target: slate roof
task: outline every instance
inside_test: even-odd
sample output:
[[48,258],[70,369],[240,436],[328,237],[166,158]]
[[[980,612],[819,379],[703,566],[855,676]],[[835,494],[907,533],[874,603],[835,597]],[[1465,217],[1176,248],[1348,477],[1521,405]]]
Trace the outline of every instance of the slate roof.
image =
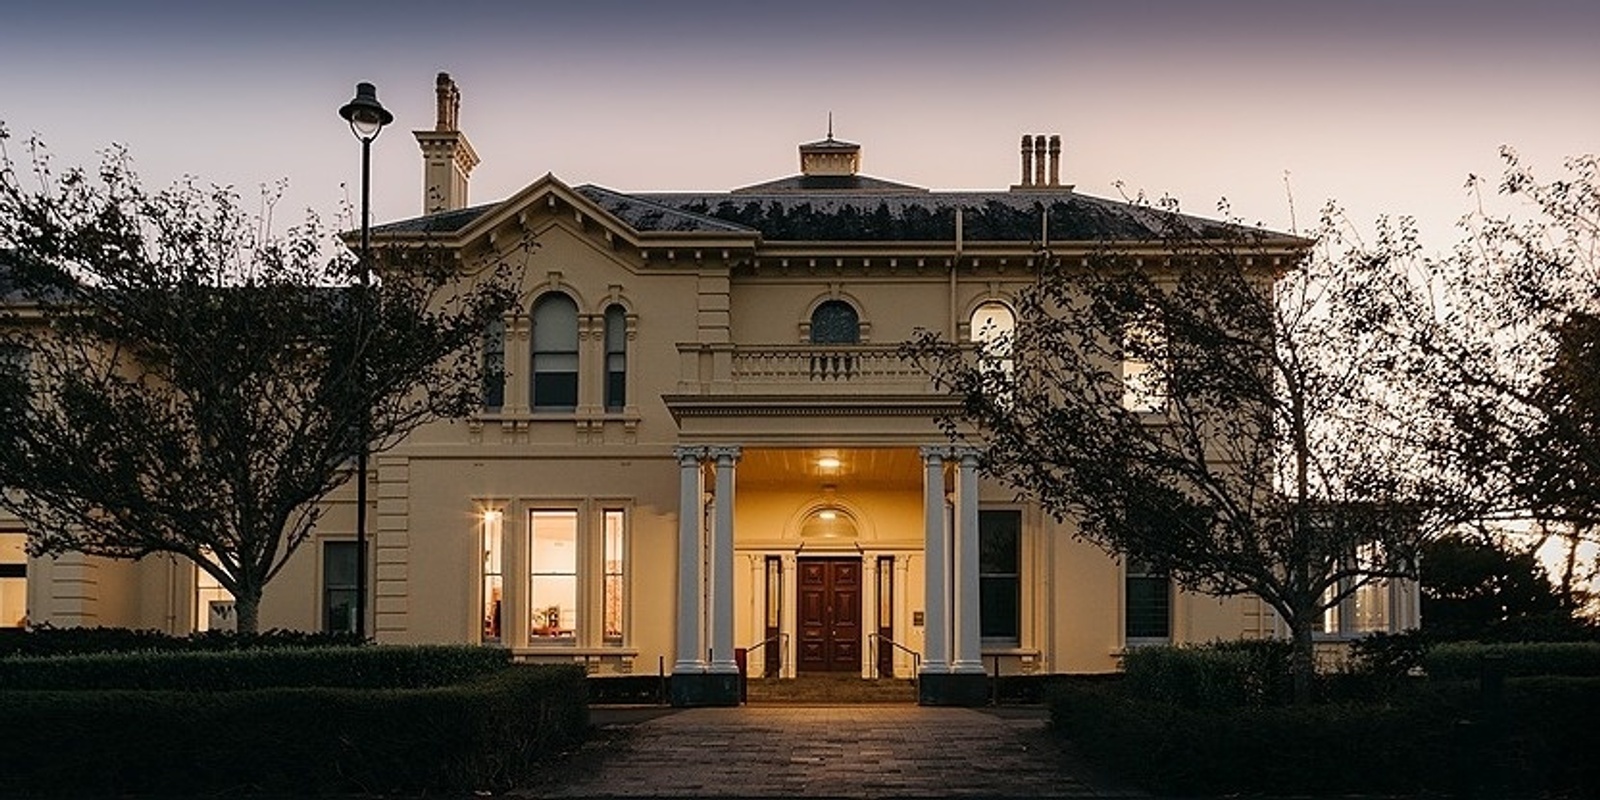
[[[573,189],[642,233],[757,233],[766,241],[954,241],[956,209],[962,209],[964,240],[976,242],[1036,242],[1040,240],[1042,211],[1048,210],[1050,241],[1149,240],[1161,237],[1163,213],[1143,206],[1080,194],[1067,187],[1021,191],[939,192],[858,175],[855,187],[822,188],[800,183],[818,176],[794,176],[729,192],[659,192],[625,193],[593,185],[580,185]],[[374,227],[376,233],[446,233],[462,229],[498,204],[487,204]],[[1231,226],[1217,221],[1184,215],[1179,217],[1201,235],[1219,235]]]

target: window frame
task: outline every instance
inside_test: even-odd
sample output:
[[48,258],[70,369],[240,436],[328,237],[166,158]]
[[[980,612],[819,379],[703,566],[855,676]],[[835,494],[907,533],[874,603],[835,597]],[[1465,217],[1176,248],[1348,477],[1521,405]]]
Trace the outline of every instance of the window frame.
[[[581,402],[581,365],[580,308],[575,298],[563,291],[548,291],[538,297],[531,306],[530,316],[529,379],[529,408],[536,413],[574,413]],[[559,320],[548,319],[548,314],[557,313],[540,311],[562,305],[563,318]],[[552,360],[558,363],[570,363],[570,368],[552,369],[549,364]],[[551,345],[555,336],[561,337],[557,344],[570,346],[557,349]],[[557,322],[561,323],[560,332],[553,334],[549,327]],[[549,395],[561,391],[560,402],[553,402]],[[540,389],[542,385],[546,388],[546,395],[542,402]],[[545,333],[541,335],[541,316],[545,316],[544,325]],[[570,398],[566,393],[566,383],[570,383]],[[570,309],[570,321],[564,317]],[[563,379],[556,383],[551,382],[556,378]]]
[[[1169,575],[1156,571],[1132,556],[1124,556],[1122,561],[1123,571],[1122,591],[1123,595],[1121,631],[1125,647],[1171,644],[1173,637],[1176,602],[1174,583]],[[1136,597],[1143,597],[1144,593],[1137,593],[1133,590],[1136,583],[1141,586],[1160,584],[1163,588],[1164,605],[1163,622],[1165,633],[1161,635],[1153,635],[1142,632],[1135,634],[1133,628],[1135,623],[1134,602]]]
[[[1015,507],[980,507],[978,512],[979,554],[979,631],[981,645],[985,647],[1021,647],[1023,628],[1023,588],[1025,521],[1023,510]],[[986,519],[996,519],[1002,516],[1015,520],[1009,526],[1014,536],[1010,549],[1014,560],[1011,571],[1001,571],[990,569],[985,541],[995,528],[984,523]],[[990,587],[1003,586],[1009,582],[1013,614],[1010,620],[1012,632],[996,632],[990,627],[991,617],[985,613],[983,599],[992,595]]]
[[[811,310],[806,327],[806,340],[808,344],[819,346],[848,346],[862,344],[862,311],[853,303],[841,297],[829,297],[816,304]],[[818,326],[819,316],[831,312],[834,308],[848,312],[850,332],[847,340],[836,340],[832,338],[819,338],[819,329],[824,337],[831,337],[828,323]],[[840,323],[840,332],[843,333],[844,324]]]
[[[360,588],[356,576],[352,574],[350,583],[336,588],[329,581],[330,548],[337,546],[349,549],[355,556],[354,568],[359,571],[360,550],[358,542],[353,539],[323,539],[319,551],[319,558],[321,559],[319,604],[321,621],[320,630],[326,633],[340,632],[345,633],[352,633],[356,630],[354,615],[357,604],[356,595]],[[335,591],[347,591],[351,598],[349,614],[350,627],[336,632],[331,625],[333,608],[329,596]]]
[[621,413],[626,410],[628,401],[628,355],[630,332],[629,316],[626,309],[619,303],[611,303],[604,309],[602,340],[603,350],[602,365],[603,369],[602,396],[603,407],[606,413]]

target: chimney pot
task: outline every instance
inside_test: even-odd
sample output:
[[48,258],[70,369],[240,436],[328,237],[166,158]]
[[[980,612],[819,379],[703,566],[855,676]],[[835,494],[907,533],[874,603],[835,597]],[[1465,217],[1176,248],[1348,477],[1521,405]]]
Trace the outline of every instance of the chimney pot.
[[1034,137],[1034,154],[1035,178],[1034,183],[1041,186],[1046,184],[1047,137],[1041,134]]
[[1020,186],[1032,186],[1032,170],[1033,136],[1024,134],[1021,140],[1021,177]]
[[1061,137],[1057,135],[1050,135],[1048,144],[1049,159],[1049,186],[1060,186],[1059,177],[1059,164],[1061,149]]

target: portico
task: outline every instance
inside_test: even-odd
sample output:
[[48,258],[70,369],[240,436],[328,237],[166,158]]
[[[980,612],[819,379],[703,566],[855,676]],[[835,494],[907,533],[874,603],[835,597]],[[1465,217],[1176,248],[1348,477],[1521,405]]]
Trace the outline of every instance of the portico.
[[818,448],[719,445],[681,445],[674,450],[680,474],[673,702],[679,705],[731,705],[738,701],[736,648],[750,651],[747,669],[752,677],[792,678],[812,672],[853,673],[863,678],[919,677],[923,704],[974,704],[986,699],[985,670],[980,650],[977,452],[950,446]]

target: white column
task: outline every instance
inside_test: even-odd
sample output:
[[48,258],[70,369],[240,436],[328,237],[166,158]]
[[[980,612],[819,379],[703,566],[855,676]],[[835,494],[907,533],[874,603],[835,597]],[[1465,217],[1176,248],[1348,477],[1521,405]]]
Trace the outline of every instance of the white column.
[[924,484],[925,506],[925,649],[922,673],[944,673],[949,671],[947,648],[948,644],[947,596],[946,587],[948,576],[947,562],[943,464],[946,448],[924,447],[920,450],[925,466]]
[[862,553],[862,616],[860,652],[865,654],[861,666],[861,678],[870,679],[876,674],[878,657],[882,649],[893,647],[874,636],[879,631],[878,618],[878,604],[879,586],[877,553],[870,551]]
[[797,583],[798,571],[798,556],[792,553],[787,553],[782,555],[782,579],[780,613],[780,629],[781,633],[779,645],[782,653],[780,665],[780,678],[794,678],[797,674],[797,614],[795,606],[798,601]]
[[[893,597],[895,638],[910,648],[910,626],[908,593],[909,587],[908,577],[910,557],[901,553],[894,558],[894,592]],[[897,678],[909,673],[912,666],[909,656],[902,650],[896,647],[894,658],[895,673],[893,677]]]
[[715,673],[737,673],[737,665],[734,657],[733,630],[734,616],[733,593],[734,520],[735,502],[735,465],[740,456],[740,447],[710,447],[708,453],[715,461],[715,511],[711,542],[710,647],[712,652],[708,671]]
[[950,671],[962,673],[984,673],[981,653],[980,626],[979,508],[977,466],[977,452],[963,447],[955,455],[960,459],[956,479],[954,578],[954,656]]
[[703,476],[699,465],[704,448],[678,447],[673,450],[680,467],[679,545],[678,552],[678,596],[676,649],[673,674],[703,672],[706,666],[702,651],[701,574],[701,528],[703,517],[702,498]]

